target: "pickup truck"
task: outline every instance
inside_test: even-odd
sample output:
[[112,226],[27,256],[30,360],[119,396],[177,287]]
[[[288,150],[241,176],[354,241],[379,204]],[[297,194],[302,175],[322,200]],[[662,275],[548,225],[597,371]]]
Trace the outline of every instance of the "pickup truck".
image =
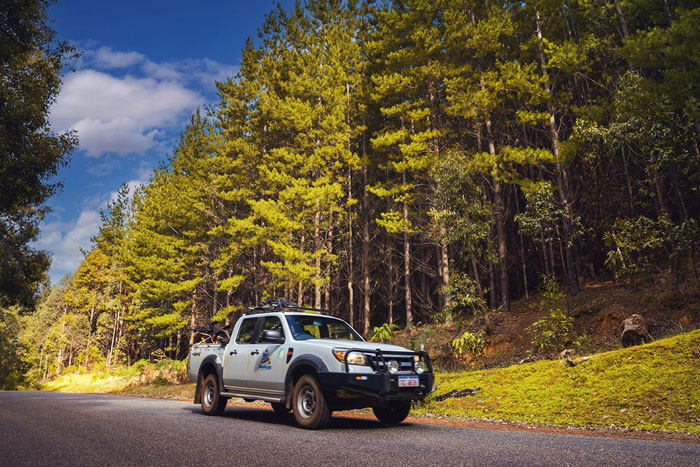
[[268,402],[279,416],[288,417],[291,412],[298,425],[308,429],[318,429],[329,423],[333,411],[371,407],[379,421],[387,425],[399,425],[409,414],[412,401],[421,400],[431,391],[433,384],[432,367],[427,353],[411,351],[399,346],[366,341],[346,322],[321,310],[299,307],[283,298],[250,308],[236,323],[229,338],[223,337],[218,342],[200,343],[192,346],[187,365],[189,381],[196,382],[194,404],[200,404],[205,415],[220,415],[224,410],[229,398],[237,397],[249,402],[260,400]]

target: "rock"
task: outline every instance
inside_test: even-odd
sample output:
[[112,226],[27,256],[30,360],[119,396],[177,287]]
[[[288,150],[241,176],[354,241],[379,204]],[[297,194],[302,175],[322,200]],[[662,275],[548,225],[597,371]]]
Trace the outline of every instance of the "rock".
[[649,333],[646,320],[640,314],[634,314],[623,321],[623,330],[621,336],[621,342],[624,348],[644,343],[653,341],[653,339]]

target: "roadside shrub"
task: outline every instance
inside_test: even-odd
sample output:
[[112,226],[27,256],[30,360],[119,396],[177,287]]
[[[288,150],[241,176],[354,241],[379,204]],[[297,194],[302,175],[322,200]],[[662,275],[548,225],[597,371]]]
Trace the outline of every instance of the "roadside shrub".
[[384,343],[389,341],[393,339],[396,331],[399,327],[395,324],[384,323],[381,326],[373,328],[371,335],[369,339],[371,341]]
[[486,303],[483,297],[478,293],[475,281],[467,274],[456,272],[450,276],[450,280],[449,284],[443,291],[450,297],[451,303],[450,307],[441,312],[436,313],[435,317],[435,321],[439,323],[445,323],[450,315],[454,312],[462,312],[466,310],[470,311],[475,315],[480,315],[486,307]]
[[466,331],[461,336],[456,338],[452,341],[451,345],[457,355],[461,357],[470,357],[473,359],[483,359],[485,347],[485,342],[484,331],[480,331],[473,333]]
[[572,343],[574,337],[573,332],[574,319],[566,315],[562,310],[557,308],[550,311],[550,315],[535,322],[525,330],[531,338],[531,343],[537,352],[542,353],[559,351],[563,350],[568,345]]

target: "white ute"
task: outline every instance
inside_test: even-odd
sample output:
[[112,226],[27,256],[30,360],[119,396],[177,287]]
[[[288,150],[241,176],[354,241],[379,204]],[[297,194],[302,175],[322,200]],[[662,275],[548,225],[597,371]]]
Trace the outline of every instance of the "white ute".
[[379,421],[388,425],[395,425],[407,418],[413,400],[421,400],[431,391],[433,383],[432,368],[427,354],[392,345],[366,341],[347,323],[320,310],[299,307],[283,298],[252,308],[236,322],[230,339],[226,332],[219,332],[216,342],[195,344],[191,349],[188,361],[188,379],[196,384],[194,403],[201,403],[204,414],[217,415],[223,412],[229,398],[238,397],[247,401],[260,400],[270,402],[275,412],[286,417],[291,410],[297,423],[303,428],[316,429],[328,424],[333,411],[371,407]]

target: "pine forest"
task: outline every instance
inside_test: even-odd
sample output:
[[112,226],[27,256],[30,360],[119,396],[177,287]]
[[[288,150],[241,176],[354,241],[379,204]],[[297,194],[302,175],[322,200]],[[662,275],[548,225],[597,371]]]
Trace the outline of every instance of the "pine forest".
[[305,306],[327,309],[351,323],[365,337],[384,324],[390,329],[448,322],[488,310],[510,311],[511,304],[553,281],[574,298],[588,281],[604,277],[618,282],[667,268],[678,283],[700,282],[697,250],[700,245],[700,4],[690,0],[586,0],[503,2],[484,0],[422,0],[368,1],[310,0],[292,9],[274,8],[244,49],[238,74],[217,84],[219,103],[194,112],[170,155],[134,193],[125,184],[103,214],[100,230],[80,267],[55,286],[43,285],[36,309],[28,315],[19,308],[5,318],[5,328],[29,321],[22,362],[38,380],[73,369],[132,363],[161,348],[171,359],[184,359],[194,338],[193,328],[215,321],[233,323],[248,306],[281,296]]

